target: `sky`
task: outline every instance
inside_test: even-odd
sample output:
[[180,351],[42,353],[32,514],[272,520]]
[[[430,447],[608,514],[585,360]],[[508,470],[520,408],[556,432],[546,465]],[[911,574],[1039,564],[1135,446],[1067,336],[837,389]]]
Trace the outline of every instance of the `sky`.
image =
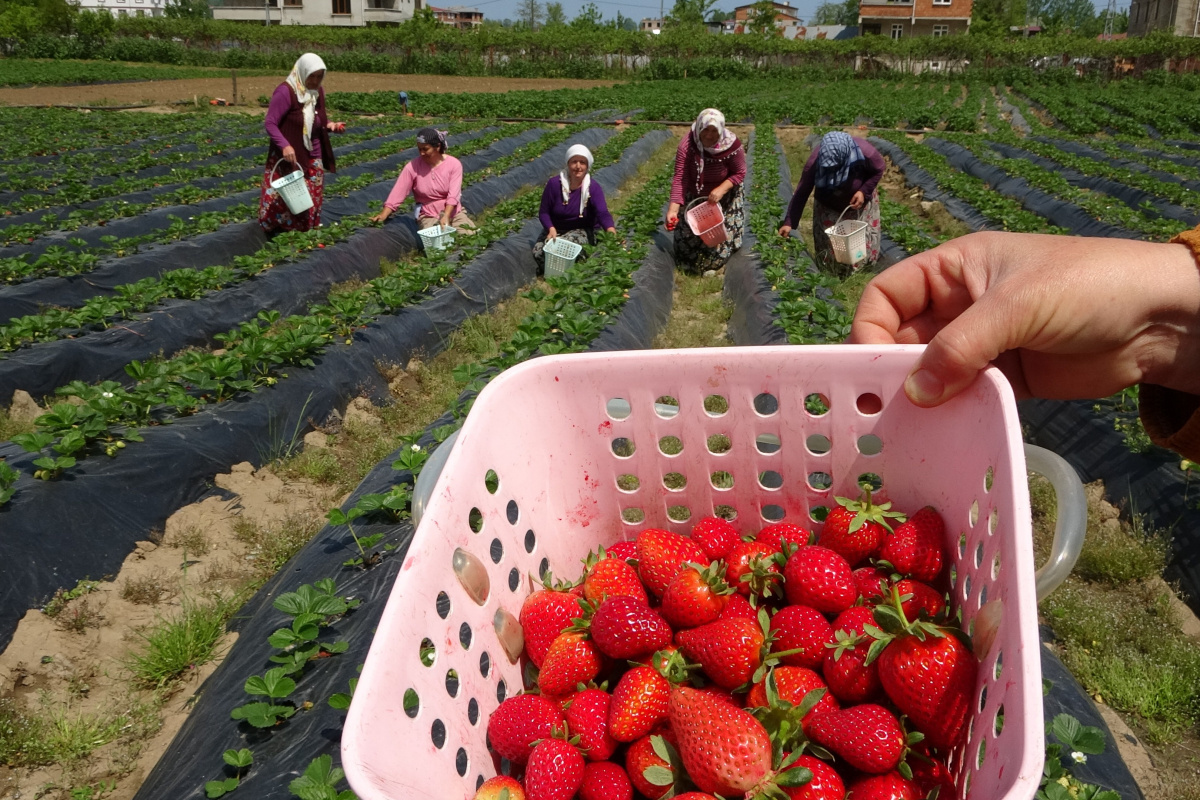
[[[638,21],[644,17],[659,17],[659,0],[622,0],[615,2],[608,0],[594,0],[605,18],[615,17],[618,11]],[[455,0],[464,5],[479,9],[489,19],[502,20],[506,18],[516,19],[518,0],[483,0],[477,3],[466,0]],[[823,0],[788,0],[798,11],[798,17],[808,20]],[[577,15],[588,0],[561,0],[567,20]],[[719,0],[717,7],[727,11],[754,0]],[[1100,12],[1107,8],[1107,0],[1091,0]],[[1127,10],[1131,0],[1117,0],[1117,10]],[[674,4],[674,0],[662,0],[663,7],[668,13]]]

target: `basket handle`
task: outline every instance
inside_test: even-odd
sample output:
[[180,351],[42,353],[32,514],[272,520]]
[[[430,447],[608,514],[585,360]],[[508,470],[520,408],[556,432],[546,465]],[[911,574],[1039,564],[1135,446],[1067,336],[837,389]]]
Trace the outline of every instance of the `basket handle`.
[[698,203],[704,202],[708,202],[708,198],[706,197],[698,197],[696,198],[685,206],[684,211],[685,215],[689,211]]
[[846,213],[854,207],[849,205],[848,205],[839,216],[833,227],[837,227]]
[[414,528],[418,526],[435,488],[442,471],[459,434],[459,430],[455,430],[432,452],[419,473],[412,492],[411,509],[411,517]]
[[1057,514],[1051,554],[1044,565],[1036,573],[1036,595],[1039,602],[1055,590],[1070,574],[1080,554],[1086,533],[1087,517],[1087,503],[1082,484],[1077,472],[1067,461],[1052,451],[1030,444],[1024,444],[1027,468],[1047,478],[1053,486],[1056,498]]
[[[280,157],[276,162],[271,171],[268,179],[268,183],[274,180],[275,172],[282,163],[291,163]],[[299,166],[293,165],[293,169],[299,169]],[[290,173],[284,173],[289,175]]]

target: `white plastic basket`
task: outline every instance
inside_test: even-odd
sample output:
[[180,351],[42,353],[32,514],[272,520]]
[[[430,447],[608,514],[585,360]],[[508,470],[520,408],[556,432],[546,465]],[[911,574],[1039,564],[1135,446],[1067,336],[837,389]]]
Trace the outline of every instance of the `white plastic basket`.
[[543,250],[545,261],[544,272],[546,277],[562,276],[571,267],[582,250],[582,245],[560,237],[545,242]]
[[313,207],[313,201],[306,182],[303,169],[297,167],[291,172],[276,178],[274,176],[281,163],[286,163],[283,159],[279,159],[271,170],[269,183],[271,188],[281,196],[291,214],[296,215],[302,214]]
[[839,217],[835,225],[824,229],[829,239],[834,255],[837,262],[852,266],[867,258],[866,237],[867,223],[860,220],[842,220],[842,216],[852,208],[848,206]]
[[456,227],[436,225],[431,227],[418,230],[426,251],[441,250],[446,248],[453,243]]
[[[343,767],[361,800],[472,797],[476,786],[499,769],[486,745],[486,721],[504,697],[521,691],[519,611],[534,574],[574,575],[587,552],[654,526],[687,534],[696,520],[725,506],[737,510],[736,525],[751,531],[780,518],[804,523],[836,496],[854,495],[861,474],[880,475],[883,495],[909,511],[930,503],[947,521],[947,546],[953,557],[953,598],[976,642],[981,665],[968,741],[950,760],[963,799],[1030,800],[1038,787],[1044,756],[1042,694],[1026,465],[1014,398],[1002,374],[990,369],[962,395],[936,409],[919,409],[906,400],[901,387],[921,348],[842,345],[645,351],[542,357],[507,370],[482,391],[447,457],[385,608],[356,690],[342,739]],[[829,411],[816,415],[806,409],[806,398],[821,396]],[[683,489],[666,489],[664,477],[676,472],[686,479]],[[1052,558],[1061,579],[1070,569],[1070,559]],[[420,705],[405,710],[405,694],[414,693]],[[432,665],[421,660],[422,648],[434,649]]]

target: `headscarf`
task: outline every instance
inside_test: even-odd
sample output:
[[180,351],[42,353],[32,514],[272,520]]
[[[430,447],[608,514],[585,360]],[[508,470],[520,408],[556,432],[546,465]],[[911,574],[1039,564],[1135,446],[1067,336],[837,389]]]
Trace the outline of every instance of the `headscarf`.
[[[586,159],[589,171],[584,175],[580,188],[581,195],[580,202],[579,216],[583,218],[590,196],[590,187],[591,179],[590,170],[594,162],[594,156],[587,147],[581,144],[575,144],[568,148],[565,165],[569,163],[573,157],[581,156]],[[568,205],[571,191],[568,173],[565,167],[560,173],[560,178],[562,197],[564,205]]]
[[830,188],[843,185],[849,180],[851,166],[856,162],[864,160],[864,156],[860,148],[848,133],[837,131],[824,134],[819,146],[815,184],[819,188]]
[[448,131],[439,131],[431,127],[421,128],[416,137],[416,143],[437,146],[440,152],[444,154],[447,148]]
[[312,149],[311,135],[315,116],[315,108],[319,95],[319,90],[310,91],[305,84],[307,80],[313,73],[326,70],[326,65],[320,57],[313,53],[304,53],[295,63],[286,81],[293,90],[303,106],[303,139],[306,152]]
[[[736,135],[726,129],[724,115],[716,108],[707,108],[700,113],[693,124],[691,130],[691,136],[697,156],[697,194],[701,192],[703,184],[704,163],[705,153],[715,156],[729,149],[737,140]],[[709,127],[714,127],[718,131],[719,137],[717,143],[712,147],[704,147],[700,138],[701,131]]]

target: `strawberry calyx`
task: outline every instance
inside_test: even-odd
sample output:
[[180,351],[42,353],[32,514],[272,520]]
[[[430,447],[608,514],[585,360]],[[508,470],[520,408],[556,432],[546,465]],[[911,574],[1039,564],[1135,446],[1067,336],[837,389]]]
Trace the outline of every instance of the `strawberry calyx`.
[[735,692],[748,691],[753,685],[766,679],[768,670],[780,663],[784,657],[803,652],[803,648],[795,648],[787,650],[772,652],[771,648],[778,637],[771,629],[771,618],[766,607],[759,607],[758,612],[758,622],[763,634],[763,642],[760,649],[760,663],[747,683],[737,688]]
[[[806,693],[799,704],[795,705],[779,695],[775,672],[772,667],[763,682],[768,704],[749,711],[766,729],[774,747],[779,751],[791,750],[798,755],[805,751],[819,758],[831,759],[833,754],[812,742],[803,731],[801,721],[825,696],[828,690],[823,688],[814,689]],[[777,751],[775,763],[780,763]]]
[[685,569],[689,568],[693,569],[699,574],[701,579],[709,588],[714,595],[732,595],[736,590],[728,584],[725,577],[727,566],[724,560],[716,560],[706,566],[696,562],[687,562],[683,565]]
[[871,485],[863,482],[862,486],[863,492],[862,498],[857,500],[843,497],[835,497],[836,501],[842,506],[855,514],[848,528],[849,532],[855,532],[868,522],[873,522],[883,527],[890,532],[894,532],[891,521],[906,522],[907,516],[901,512],[891,510],[892,506],[891,501],[880,504],[873,503]]
[[548,568],[543,576],[539,578],[530,573],[530,579],[534,586],[540,586],[549,591],[568,592],[578,586],[582,583],[582,579],[577,581],[568,581],[556,579]]
[[825,642],[825,647],[833,650],[833,659],[838,662],[847,650],[855,650],[858,645],[877,640],[872,636],[838,628],[835,632],[835,642]]
[[648,766],[643,772],[642,776],[649,783],[655,786],[672,787],[663,797],[670,797],[685,790],[685,772],[682,759],[676,748],[661,735],[652,735],[650,740],[652,748],[656,756],[669,766],[654,765]]
[[739,581],[748,585],[750,592],[749,600],[753,606],[758,607],[762,601],[783,597],[782,583],[783,579],[782,572],[788,558],[781,551],[773,553],[752,557],[747,561],[748,571],[740,576]]
[[959,627],[939,625],[926,619],[908,620],[904,612],[902,604],[906,599],[911,599],[911,594],[901,595],[896,585],[892,585],[888,602],[879,604],[873,612],[876,625],[864,624],[864,632],[875,640],[870,647],[863,666],[871,664],[893,640],[911,635],[922,641],[930,637],[937,638],[944,638],[948,635],[955,636],[970,650],[971,644],[969,637]]

